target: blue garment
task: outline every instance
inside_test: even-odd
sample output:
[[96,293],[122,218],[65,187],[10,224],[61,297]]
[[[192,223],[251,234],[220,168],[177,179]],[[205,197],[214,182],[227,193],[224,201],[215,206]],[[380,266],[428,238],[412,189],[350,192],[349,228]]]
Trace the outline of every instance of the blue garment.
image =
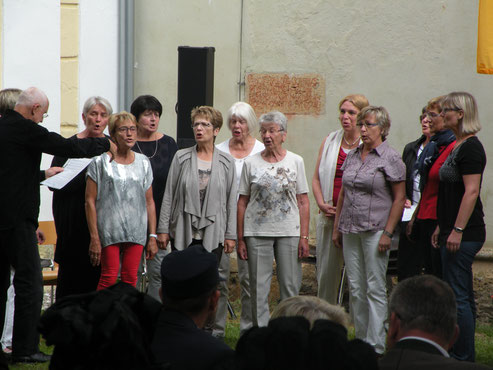
[[460,331],[459,336],[451,351],[451,356],[459,360],[475,362],[475,348],[474,341],[476,318],[476,307],[474,299],[472,265],[475,256],[483,246],[483,242],[477,241],[463,241],[460,245],[460,249],[455,253],[450,253],[447,249],[445,244],[441,244],[441,251],[443,271],[443,278],[451,287],[455,294],[457,305],[457,321]]

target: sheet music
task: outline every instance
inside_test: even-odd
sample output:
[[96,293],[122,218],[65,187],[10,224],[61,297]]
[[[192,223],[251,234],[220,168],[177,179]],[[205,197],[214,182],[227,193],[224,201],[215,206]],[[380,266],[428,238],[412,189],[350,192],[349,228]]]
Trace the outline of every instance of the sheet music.
[[41,182],[41,184],[56,189],[61,189],[68,183],[73,179],[82,171],[88,166],[92,159],[90,158],[78,158],[76,159],[68,159],[64,166],[64,170],[61,172]]
[[415,210],[417,206],[417,204],[413,204],[410,208],[404,208],[404,209],[401,221],[406,222],[410,221]]

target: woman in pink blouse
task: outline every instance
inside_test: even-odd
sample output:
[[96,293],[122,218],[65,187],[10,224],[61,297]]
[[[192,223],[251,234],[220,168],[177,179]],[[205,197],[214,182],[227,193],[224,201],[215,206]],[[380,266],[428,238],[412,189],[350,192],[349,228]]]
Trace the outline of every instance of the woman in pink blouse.
[[394,230],[401,217],[405,201],[405,166],[397,152],[389,146],[386,140],[390,127],[390,118],[384,107],[369,106],[362,109],[357,118],[357,123],[363,144],[349,153],[343,166],[342,188],[339,195],[333,231],[333,241],[336,247],[343,247],[343,254],[347,272],[356,337],[364,340],[373,346],[376,352],[381,355],[384,351],[386,334],[384,324],[387,314],[386,273],[390,248]]

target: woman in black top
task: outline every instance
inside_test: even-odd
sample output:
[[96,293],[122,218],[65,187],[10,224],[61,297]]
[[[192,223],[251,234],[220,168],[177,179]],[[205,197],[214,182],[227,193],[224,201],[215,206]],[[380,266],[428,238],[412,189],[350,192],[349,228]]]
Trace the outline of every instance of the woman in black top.
[[[59,265],[56,294],[57,300],[67,295],[87,293],[96,290],[100,276],[100,267],[94,267],[90,262],[88,251],[90,240],[85,211],[85,189],[86,185],[85,176],[86,170],[84,169],[62,189],[54,190],[52,206],[57,235],[57,241],[55,253],[55,260]],[[108,100],[98,96],[94,96],[87,99],[83,108],[82,118],[86,128],[75,136],[79,138],[94,137],[104,137],[104,131],[107,125],[109,117],[112,113],[112,107]],[[50,166],[63,166],[68,159],[65,157],[55,156]]]
[[[147,156],[151,163],[153,174],[153,181],[152,186],[156,212],[156,219],[158,223],[165,188],[169,170],[173,157],[178,149],[175,140],[169,136],[157,131],[162,113],[162,106],[158,99],[150,95],[142,95],[135,99],[131,106],[131,112],[136,118],[139,124],[138,136],[137,141],[132,150]],[[159,290],[161,286],[160,269],[162,258],[167,254],[166,250],[159,250],[152,260],[147,260],[148,275],[149,283],[147,291],[149,295],[160,301]]]
[[[431,119],[426,113],[426,105],[422,110],[420,117],[420,123],[422,134],[420,138],[407,144],[403,150],[402,159],[406,166],[406,199],[405,208],[410,208],[418,204],[420,199],[420,192],[419,185],[420,177],[414,170],[415,163],[424,148],[430,140],[431,135],[430,128]],[[406,231],[409,221],[400,223],[400,231],[397,266],[398,272],[398,280],[401,281],[406,278],[420,274],[422,269],[423,261],[423,256],[417,243],[409,238]]]
[[479,251],[484,243],[486,234],[481,200],[479,196],[483,172],[486,164],[486,156],[483,146],[475,135],[481,128],[478,117],[477,106],[473,96],[464,92],[452,92],[442,102],[442,115],[445,126],[453,131],[457,140],[452,151],[439,171],[440,179],[437,210],[438,226],[432,237],[434,247],[440,247],[441,251],[443,270],[443,277],[452,288],[456,296],[458,316],[459,336],[451,351],[451,355],[459,360],[474,361],[475,357],[474,341],[476,310],[474,299],[473,286],[472,264],[475,256]]

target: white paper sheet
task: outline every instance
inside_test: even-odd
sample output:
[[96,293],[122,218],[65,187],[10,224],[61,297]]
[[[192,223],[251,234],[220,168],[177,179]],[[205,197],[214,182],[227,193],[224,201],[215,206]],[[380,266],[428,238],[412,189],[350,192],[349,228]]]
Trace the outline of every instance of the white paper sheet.
[[64,171],[61,172],[41,182],[41,184],[56,189],[61,189],[74,178],[83,170],[88,166],[92,159],[90,158],[79,158],[75,159],[68,159],[64,166]]
[[413,204],[410,208],[404,208],[404,209],[401,221],[406,222],[410,221],[415,210],[417,206],[417,204]]

